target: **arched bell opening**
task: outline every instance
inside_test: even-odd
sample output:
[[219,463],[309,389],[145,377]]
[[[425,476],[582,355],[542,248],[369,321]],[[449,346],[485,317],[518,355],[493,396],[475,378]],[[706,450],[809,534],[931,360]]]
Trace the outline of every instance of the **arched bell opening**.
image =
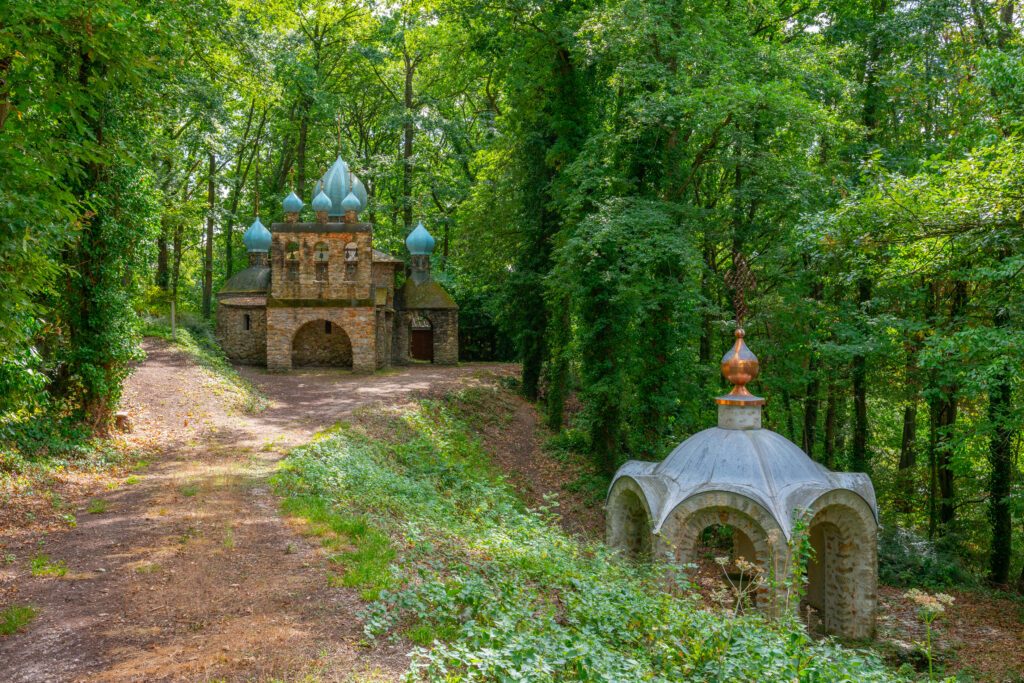
[[652,551],[652,525],[650,515],[642,491],[636,483],[628,479],[618,481],[610,494],[606,508],[606,539],[608,546],[619,551],[625,556],[635,559],[650,559]]
[[800,604],[800,612],[810,632],[858,640],[870,639],[874,633],[877,581],[876,524],[867,504],[850,492],[832,492],[826,500],[819,499],[807,530],[813,554],[806,569],[806,592]]
[[291,353],[292,367],[333,367],[352,368],[353,362],[352,345],[349,337],[342,327],[329,320],[320,319],[308,322],[302,325],[293,336]]

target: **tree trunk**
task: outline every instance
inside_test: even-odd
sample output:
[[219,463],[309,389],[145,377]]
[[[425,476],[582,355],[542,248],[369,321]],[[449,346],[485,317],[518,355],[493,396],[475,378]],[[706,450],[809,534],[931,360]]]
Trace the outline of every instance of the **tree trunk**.
[[168,288],[169,281],[168,224],[166,214],[161,219],[160,233],[157,240],[158,251],[157,270],[155,277],[155,283],[157,287],[166,292]]
[[[1013,470],[1012,431],[1010,423],[1011,403],[1011,368],[1004,364],[998,379],[989,391],[988,418],[992,429],[989,446],[989,458],[991,466],[989,485],[989,515],[992,526],[992,542],[990,556],[989,580],[995,584],[1004,584],[1008,580],[1012,553],[1012,523],[1010,502],[1011,486]],[[996,330],[1004,330],[1008,325],[1008,315],[1004,309],[999,309],[993,318]]]
[[415,69],[415,63],[408,54],[404,54],[405,69],[404,98],[405,119],[403,127],[403,140],[402,213],[406,236],[413,228],[413,204],[412,195],[413,173],[413,145],[414,129],[413,112],[414,106],[413,93],[413,81]]
[[804,404],[804,415],[802,433],[802,450],[814,459],[815,436],[818,418],[820,382],[818,375],[818,361],[812,350],[808,368],[811,378],[808,382]]
[[904,407],[900,456],[896,479],[896,494],[894,503],[897,510],[904,513],[913,512],[914,486],[914,475],[916,467],[916,435],[918,404],[918,392],[916,356],[920,341],[916,339],[909,342],[906,347],[905,380],[907,402]]
[[549,428],[556,431],[560,430],[564,421],[564,408],[567,392],[569,361],[569,346],[571,337],[570,307],[568,301],[564,301],[555,309],[561,313],[551,317],[549,335],[551,342],[550,359],[547,368],[547,390],[545,399],[546,423]]
[[300,197],[304,197],[306,190],[305,186],[306,182],[306,154],[308,134],[308,127],[309,123],[308,118],[309,107],[305,102],[302,106],[302,111],[300,121],[299,138],[296,153],[296,172],[297,176],[296,181],[297,191]]
[[216,165],[216,158],[212,150],[208,157],[208,202],[205,241],[204,270],[202,300],[202,313],[205,318],[210,318],[212,311],[213,260],[214,244],[214,212],[216,197],[216,185],[215,181]]
[[[859,352],[853,357],[851,370],[854,405],[854,428],[851,460],[850,464],[853,471],[860,472],[869,472],[871,464],[867,449],[868,429],[867,402],[866,358],[863,352]],[[858,284],[858,305],[862,316],[867,315],[866,306],[871,297],[871,282],[863,277]],[[863,333],[867,335],[867,328],[863,325]]]
[[834,468],[835,462],[836,433],[837,393],[835,383],[829,382],[827,392],[824,442],[823,447],[823,455],[822,464],[826,467],[830,469]]
[[178,290],[180,271],[180,266],[182,258],[183,232],[183,228],[180,223],[175,226],[173,234],[173,252],[170,287],[171,291],[171,298],[176,304],[178,300]]
[[915,398],[904,407],[903,424],[900,457],[898,465],[895,506],[898,511],[905,513],[913,512],[913,504],[914,472],[916,464],[916,435],[917,403]]
[[[953,434],[958,413],[958,387],[954,384],[950,383],[940,387],[940,397],[936,402],[936,436],[935,467],[939,498],[938,505],[938,522],[943,528],[949,525],[955,520],[955,485],[952,464]],[[949,317],[949,326],[956,328],[967,303],[967,295],[966,282],[956,281],[953,286],[953,293]]]
[[[820,399],[819,395],[820,391],[819,360],[813,345],[808,362],[808,372],[810,376],[807,386],[804,404],[804,410],[802,432],[802,448],[810,457],[814,458],[815,441]],[[816,278],[811,287],[811,298],[817,302],[821,302],[823,295],[823,285]],[[810,268],[810,265],[805,258],[805,267]]]

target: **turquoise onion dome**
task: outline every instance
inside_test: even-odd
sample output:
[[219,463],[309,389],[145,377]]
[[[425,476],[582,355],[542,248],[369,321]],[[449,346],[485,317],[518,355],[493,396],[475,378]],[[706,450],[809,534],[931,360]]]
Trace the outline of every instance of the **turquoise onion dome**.
[[324,176],[321,183],[321,189],[332,202],[332,206],[340,209],[344,198],[351,192],[351,174],[347,163],[339,156]]
[[332,208],[333,204],[330,198],[321,190],[312,201],[312,207],[315,212],[330,212]]
[[269,252],[272,241],[272,236],[269,230],[263,225],[258,216],[251,225],[245,232],[243,236],[243,242],[248,252]]
[[416,227],[409,235],[406,239],[406,245],[411,255],[428,255],[432,253],[435,245],[435,240],[426,229],[420,221]]
[[283,201],[283,210],[287,213],[297,213],[301,211],[304,205],[303,201],[292,191]]
[[358,199],[360,203],[360,207],[359,211],[363,211],[366,209],[368,202],[367,190],[361,180],[353,174],[352,179],[352,186],[351,191]]
[[345,212],[353,211],[357,212],[362,210],[362,204],[356,195],[351,191],[344,199],[341,204],[341,205]]

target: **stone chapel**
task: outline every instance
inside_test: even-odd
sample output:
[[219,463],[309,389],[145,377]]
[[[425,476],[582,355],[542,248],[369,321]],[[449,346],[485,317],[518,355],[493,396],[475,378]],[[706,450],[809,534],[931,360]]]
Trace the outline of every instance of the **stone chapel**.
[[431,276],[431,256],[436,241],[421,223],[405,238],[410,255],[406,280],[396,289],[397,278],[406,272],[404,261],[373,248],[373,225],[358,220],[368,201],[366,188],[340,156],[313,189],[313,221],[301,221],[304,203],[293,191],[283,200],[284,222],[272,224],[268,231],[258,216],[242,237],[249,256],[249,267],[229,278],[217,295],[216,337],[231,361],[265,366],[274,371],[303,366],[338,366],[362,373],[417,361],[451,364],[458,362],[458,307],[449,294]]
[[[872,482],[866,474],[833,472],[813,460],[794,443],[761,425],[763,399],[751,394],[746,386],[759,372],[759,360],[744,344],[744,331],[737,328],[735,344],[722,360],[722,374],[734,385],[730,394],[714,399],[718,405],[718,425],[695,434],[679,445],[661,462],[628,461],[618,470],[610,487],[606,505],[606,537],[608,545],[632,556],[669,557],[680,564],[697,563],[702,532],[710,527],[731,526],[734,560],[741,557],[760,568],[765,576],[786,577],[791,568],[790,543],[802,516],[814,555],[807,568],[806,593],[799,607],[801,614],[815,614],[824,632],[858,640],[873,637],[876,610],[878,509]],[[767,587],[755,596],[755,607],[771,612],[784,603],[777,588]]]

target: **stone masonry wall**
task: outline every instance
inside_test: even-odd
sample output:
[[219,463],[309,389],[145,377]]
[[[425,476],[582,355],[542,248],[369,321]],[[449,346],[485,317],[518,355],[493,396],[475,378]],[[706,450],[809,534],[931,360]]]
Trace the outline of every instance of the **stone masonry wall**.
[[411,361],[410,346],[411,340],[410,327],[413,315],[420,315],[429,320],[433,334],[433,355],[435,364],[450,365],[458,363],[458,310],[417,309],[400,311],[396,314],[393,338],[392,358],[395,365],[408,365]]
[[[217,310],[215,336],[229,359],[243,364],[264,365],[267,359],[267,340],[266,309],[262,306],[233,306],[222,301]],[[245,315],[249,316],[249,329],[245,330]]]
[[392,357],[392,329],[394,317],[394,313],[389,310],[378,308],[376,312],[376,365],[377,369],[382,369],[390,366]]
[[[372,295],[372,237],[369,231],[353,232],[274,232],[271,250],[272,278],[272,297],[276,299],[317,299],[368,300]],[[328,275],[326,283],[317,281],[314,255],[315,245],[322,242],[328,246]],[[286,261],[287,245],[292,242],[299,244],[299,274],[297,282],[288,279]],[[355,280],[346,280],[345,245],[354,241],[358,248],[358,264]]]
[[387,293],[386,301],[382,302],[377,298],[377,304],[389,306],[394,306],[394,289],[396,264],[388,263],[374,263],[372,267],[372,280],[375,290],[385,289]]
[[450,365],[458,363],[458,310],[453,310],[424,311],[432,325],[434,360],[435,364]]
[[314,321],[329,321],[346,334],[351,343],[353,371],[361,373],[372,373],[376,366],[376,350],[375,309],[371,307],[274,307],[267,308],[267,368],[273,370],[289,370],[292,366],[292,343],[296,333],[302,325]]
[[407,311],[397,311],[394,318],[392,349],[392,364],[402,366],[410,364],[410,323],[412,314]]

